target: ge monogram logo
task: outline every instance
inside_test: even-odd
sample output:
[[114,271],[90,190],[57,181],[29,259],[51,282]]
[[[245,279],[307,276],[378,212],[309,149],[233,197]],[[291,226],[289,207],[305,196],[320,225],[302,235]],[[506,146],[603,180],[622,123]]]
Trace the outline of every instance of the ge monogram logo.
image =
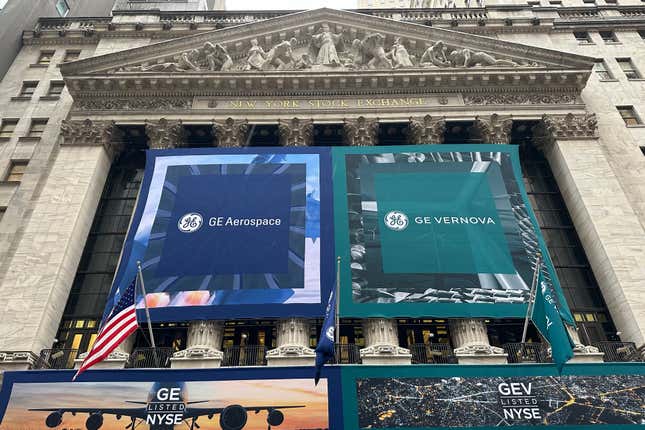
[[407,228],[409,221],[408,217],[405,213],[398,211],[390,211],[385,215],[384,220],[385,225],[390,229],[396,231],[401,231]]
[[186,233],[190,233],[195,232],[200,229],[203,224],[203,217],[198,213],[188,213],[184,215],[179,219],[178,224],[178,228],[180,232]]

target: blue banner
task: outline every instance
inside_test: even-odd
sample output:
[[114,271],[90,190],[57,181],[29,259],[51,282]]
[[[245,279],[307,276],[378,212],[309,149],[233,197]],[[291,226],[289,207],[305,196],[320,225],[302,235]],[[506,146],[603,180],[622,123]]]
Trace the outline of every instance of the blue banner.
[[[110,303],[116,301],[136,271],[136,263],[140,260],[152,321],[175,321],[203,319],[252,318],[293,316],[322,317],[333,278],[333,250],[330,151],[326,148],[259,148],[217,149],[199,149],[148,151],[146,170],[138,202],[110,298]],[[139,297],[138,308],[144,307],[143,297]]]

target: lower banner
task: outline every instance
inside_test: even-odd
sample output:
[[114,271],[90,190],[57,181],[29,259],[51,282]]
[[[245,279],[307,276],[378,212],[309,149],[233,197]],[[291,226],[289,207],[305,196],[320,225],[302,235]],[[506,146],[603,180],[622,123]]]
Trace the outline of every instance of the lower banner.
[[340,396],[339,369],[326,369],[318,385],[314,385],[312,368],[233,368],[227,369],[89,371],[82,382],[70,382],[73,372],[65,371],[6,372],[0,399],[0,430],[40,430],[44,428],[57,428],[61,430],[127,430],[140,429],[161,430],[184,429],[217,429],[228,430],[280,428],[285,429],[317,430],[342,428],[341,415],[331,415],[329,404],[341,404]]
[[83,382],[70,382],[74,371],[40,371],[6,372],[0,394],[0,430],[40,430],[46,428],[65,430],[243,430],[303,430],[422,429],[512,427],[526,429],[615,429],[642,428],[645,422],[645,367],[641,363],[568,364],[560,377],[554,365],[488,365],[325,366],[318,386],[313,383],[314,367],[271,367],[169,370],[107,370],[89,371],[83,375]]

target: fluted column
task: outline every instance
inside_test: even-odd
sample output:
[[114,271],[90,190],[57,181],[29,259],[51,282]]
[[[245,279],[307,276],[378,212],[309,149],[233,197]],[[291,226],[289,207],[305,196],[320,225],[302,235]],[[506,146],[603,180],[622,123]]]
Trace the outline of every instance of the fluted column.
[[175,353],[171,359],[171,368],[199,368],[220,367],[223,359],[223,353],[220,349],[222,344],[224,327],[223,323],[219,321],[214,321],[201,320],[197,321],[192,321],[189,326],[186,349]]
[[490,345],[485,322],[481,319],[452,319],[450,322],[450,333],[454,349],[454,353],[458,360],[459,364],[498,364],[507,362],[507,355],[502,348],[495,347]]
[[213,132],[217,140],[217,147],[235,147],[246,146],[249,128],[247,120],[236,120],[230,117],[225,120],[220,122],[213,122]]
[[282,366],[313,365],[315,358],[314,350],[309,347],[309,322],[303,318],[288,318],[277,321],[277,348],[268,351],[266,357],[268,366]]
[[146,121],[145,128],[149,141],[149,149],[170,149],[182,146],[185,142],[185,132],[181,121],[169,121],[162,117],[159,121],[151,122]]
[[426,116],[417,118],[411,117],[409,125],[409,136],[411,144],[441,144],[444,140],[446,125],[444,117],[438,118],[427,115]]
[[479,133],[484,143],[503,144],[509,144],[510,140],[513,120],[511,115],[506,116],[495,114],[493,114],[489,117],[482,117],[478,116],[475,118],[474,125],[475,130]]
[[[645,259],[645,230],[632,208],[616,174],[608,160],[597,132],[597,120],[594,114],[584,113],[576,114],[570,113],[565,115],[543,115],[541,122],[533,129],[535,145],[545,154],[558,185],[610,313],[623,341],[634,342],[637,347],[645,345],[645,307],[637,305],[643,302],[642,287],[645,283],[645,272],[640,270]],[[581,343],[577,333],[571,331],[572,339],[582,347],[576,347],[574,361],[599,361],[595,350]]]
[[313,120],[309,120],[296,118],[295,117],[289,120],[279,120],[278,129],[279,129],[280,143],[283,146],[289,146],[293,147],[304,146],[311,146],[313,143]]
[[377,144],[378,140],[378,134],[379,124],[378,119],[370,119],[360,116],[355,119],[345,119],[343,124],[344,138],[344,144],[348,146],[373,146]]
[[411,364],[411,354],[409,350],[399,346],[398,335],[398,326],[395,319],[379,318],[369,318],[363,320],[363,334],[366,347],[360,350],[360,354],[363,364]]

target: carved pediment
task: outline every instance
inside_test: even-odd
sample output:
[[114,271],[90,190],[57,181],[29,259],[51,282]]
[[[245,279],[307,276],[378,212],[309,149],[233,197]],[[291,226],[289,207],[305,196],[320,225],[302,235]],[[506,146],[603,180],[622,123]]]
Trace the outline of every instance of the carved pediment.
[[62,65],[63,75],[76,74],[180,73],[185,74],[259,72],[306,70],[316,72],[335,72],[339,71],[409,69],[532,68],[589,69],[594,61],[586,57],[498,40],[451,30],[429,27],[350,12],[324,9],[295,13],[267,20],[200,34]]

